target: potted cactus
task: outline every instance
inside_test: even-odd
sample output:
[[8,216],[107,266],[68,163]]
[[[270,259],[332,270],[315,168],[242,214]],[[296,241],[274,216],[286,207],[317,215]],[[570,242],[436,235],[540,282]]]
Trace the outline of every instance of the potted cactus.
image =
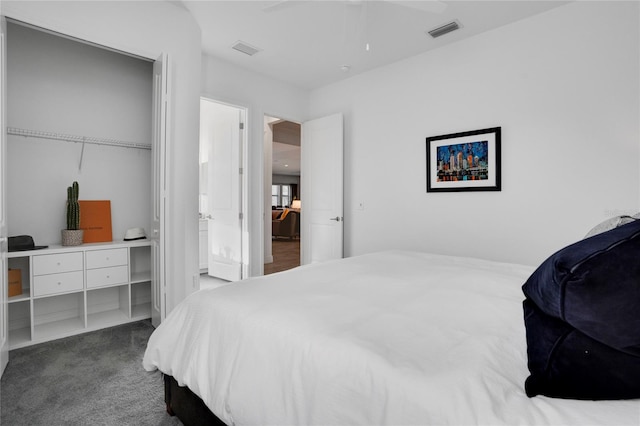
[[62,246],[73,246],[83,244],[83,231],[80,227],[80,209],[78,200],[79,190],[79,185],[75,180],[72,185],[67,188],[66,219],[66,224],[67,228],[62,230]]

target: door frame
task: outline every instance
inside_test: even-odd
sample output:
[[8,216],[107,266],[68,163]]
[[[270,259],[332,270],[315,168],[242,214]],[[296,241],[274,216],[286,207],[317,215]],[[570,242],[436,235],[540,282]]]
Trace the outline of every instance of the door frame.
[[[273,139],[267,151],[265,146],[264,137],[264,133],[261,142],[262,149],[263,167],[261,182],[263,190],[261,199],[263,211],[263,228],[261,233],[261,241],[262,255],[261,259],[262,267],[262,273],[264,276],[264,265],[267,259],[266,243],[271,241],[272,236],[271,211],[271,190],[273,170],[272,171],[273,151]],[[290,119],[280,114],[271,114],[263,111],[261,125],[264,129],[265,118],[268,117],[284,121],[288,121],[302,126],[303,121],[296,119]],[[300,246],[300,257],[302,260],[302,243]],[[273,251],[270,252],[271,258],[273,262]],[[302,229],[299,237],[302,242]],[[299,185],[298,190],[300,195],[301,185]],[[268,162],[270,168],[266,168]],[[301,175],[302,173],[302,163],[301,165]],[[302,140],[300,148],[302,147]],[[267,177],[267,170],[269,174]]]
[[166,252],[168,232],[166,228],[167,218],[168,182],[167,157],[170,131],[169,124],[170,110],[169,97],[171,93],[171,86],[169,72],[169,54],[163,53],[153,63],[152,79],[153,83],[152,100],[152,172],[151,183],[152,201],[150,222],[151,258],[151,318],[153,327],[158,327],[167,315],[166,306],[167,290],[166,285]]
[[6,147],[7,143],[6,124],[6,53],[6,20],[4,16],[0,15],[0,377],[2,376],[9,360],[9,338],[8,333],[9,329],[8,322],[8,274],[7,270],[8,266],[7,256],[8,244],[8,238],[6,222]]
[[[264,126],[264,117],[271,117],[293,122],[301,125],[301,151],[300,198],[303,200],[306,187],[303,176],[304,175],[305,161],[302,155],[302,151],[304,148],[304,131],[305,123],[309,123],[315,121],[335,116],[340,116],[342,133],[342,148],[344,151],[344,115],[341,113],[331,114],[313,119],[302,120],[290,119],[280,114],[271,114],[263,111],[261,126]],[[271,233],[270,229],[271,225],[270,214],[267,213],[271,208],[270,193],[270,184],[268,190],[266,183],[267,175],[266,170],[263,169],[261,177],[263,216],[262,226],[265,227],[260,234],[262,239],[261,250],[262,253],[261,260],[264,265],[265,259],[266,235]],[[343,200],[338,213],[339,221],[342,228],[341,237],[341,242],[342,248],[340,252],[340,257],[344,257],[344,209]],[[307,258],[311,255],[309,248],[305,249],[305,245],[303,242],[300,249],[300,258],[301,264],[309,263]],[[264,136],[261,143],[263,166],[267,162],[266,156],[273,152],[271,148],[268,153],[265,149]],[[300,232],[300,239],[310,238],[310,235],[304,236],[304,232],[306,225],[306,220],[305,215],[301,215],[302,222]],[[342,154],[341,161],[342,175],[341,179],[343,188],[342,192],[344,195],[344,162]]]

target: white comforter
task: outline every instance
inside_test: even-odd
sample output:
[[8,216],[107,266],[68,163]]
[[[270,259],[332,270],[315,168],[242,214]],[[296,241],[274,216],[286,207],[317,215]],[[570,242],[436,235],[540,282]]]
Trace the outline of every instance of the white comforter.
[[530,399],[524,394],[523,383],[528,375],[521,286],[533,269],[524,266],[412,252],[391,251],[301,267],[287,272],[246,280],[216,289],[197,291],[176,307],[150,338],[143,362],[145,370],[159,369],[199,395],[216,415],[230,425],[409,425],[517,425],[569,424],[640,425],[640,401],[579,401],[537,397]]

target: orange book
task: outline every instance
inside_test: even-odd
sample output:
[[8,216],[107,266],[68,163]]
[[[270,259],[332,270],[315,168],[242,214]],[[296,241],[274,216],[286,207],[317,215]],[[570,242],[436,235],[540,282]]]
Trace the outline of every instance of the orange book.
[[20,295],[22,294],[22,290],[21,271],[20,269],[8,269],[8,296],[10,297]]
[[104,242],[112,242],[111,204],[110,206],[110,200],[79,200],[80,210],[80,227],[83,231],[83,243]]

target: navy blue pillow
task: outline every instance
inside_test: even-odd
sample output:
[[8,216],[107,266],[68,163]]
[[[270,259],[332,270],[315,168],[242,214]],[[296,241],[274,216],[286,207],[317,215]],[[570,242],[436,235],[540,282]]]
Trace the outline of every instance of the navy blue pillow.
[[545,260],[526,282],[522,288],[525,295],[535,303],[545,314],[560,319],[586,335],[604,344],[633,355],[640,356],[640,219],[633,222],[580,241],[564,248]]
[[525,320],[528,360],[528,366],[531,374],[525,381],[525,392],[530,397],[541,395],[562,398],[596,400],[629,399],[640,398],[640,358],[617,350],[592,339],[559,319],[544,314],[532,301],[527,299],[523,303]]

